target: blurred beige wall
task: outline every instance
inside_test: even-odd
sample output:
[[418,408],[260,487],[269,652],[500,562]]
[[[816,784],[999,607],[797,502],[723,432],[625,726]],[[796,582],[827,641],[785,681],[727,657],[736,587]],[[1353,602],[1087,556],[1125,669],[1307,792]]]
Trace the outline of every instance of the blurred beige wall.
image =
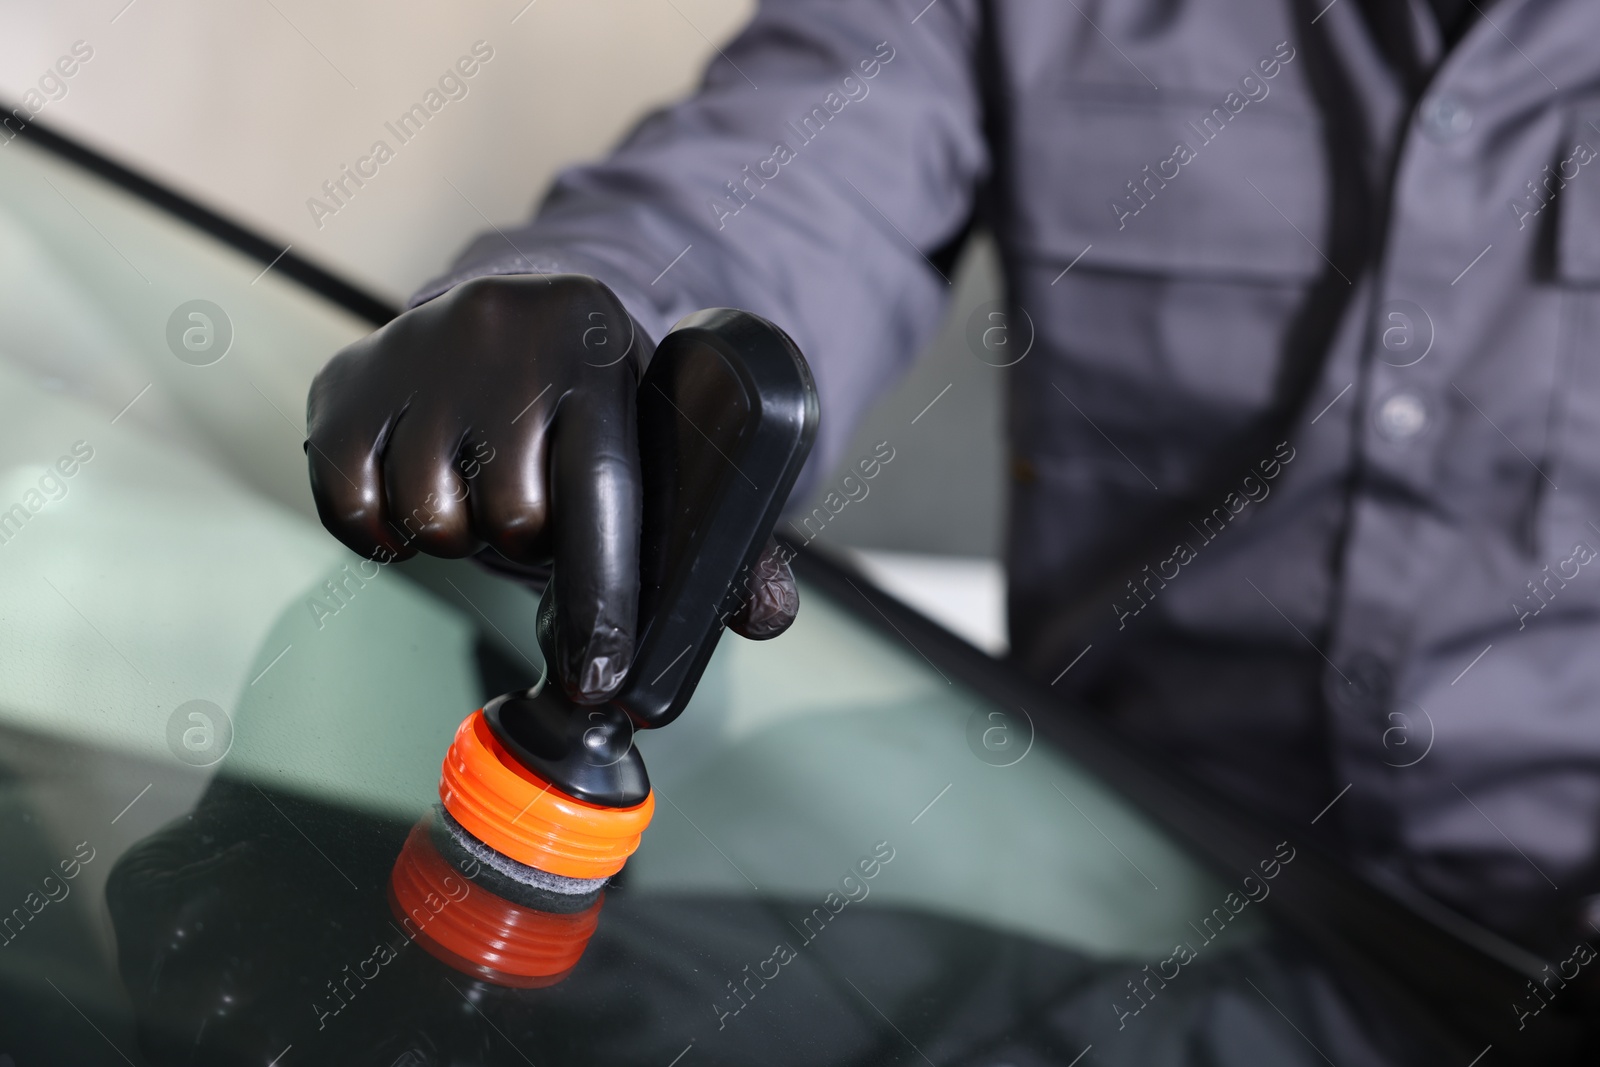
[[[748,20],[754,0],[461,0],[448,4],[401,0],[132,0],[3,0],[0,4],[0,97],[11,107],[35,90],[39,121],[65,131],[397,300],[434,272],[476,231],[524,218],[559,166],[604,152],[644,111],[688,92],[712,50]],[[441,108],[404,146],[387,129],[481,40],[493,53]],[[306,201],[324,195],[322,185],[366,155],[380,138],[396,152],[381,166],[335,215],[314,220]],[[93,53],[66,78],[52,70],[81,40]]]

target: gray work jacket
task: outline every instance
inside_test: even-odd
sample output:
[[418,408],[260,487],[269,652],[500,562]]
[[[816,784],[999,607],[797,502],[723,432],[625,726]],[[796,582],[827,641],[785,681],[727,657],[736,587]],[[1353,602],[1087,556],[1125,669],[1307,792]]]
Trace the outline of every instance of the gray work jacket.
[[1363,869],[1406,882],[1529,942],[1577,936],[1600,880],[1600,566],[1600,5],[1588,0],[1500,0],[1446,53],[1423,0],[864,0],[773,0],[713,59],[694,97],[648,117],[609,159],[563,172],[531,224],[485,235],[421,299],[471,275],[571,269],[604,279],[657,338],[681,315],[704,306],[743,306],[791,332],[815,368],[825,420],[812,471],[838,463],[853,422],[932,335],[949,292],[943,251],[978,217],[999,239],[1011,308],[972,333],[989,362],[1006,362],[1012,476],[1008,550],[1010,640],[1024,669],[1090,698],[1133,735],[1264,814],[1334,840]]

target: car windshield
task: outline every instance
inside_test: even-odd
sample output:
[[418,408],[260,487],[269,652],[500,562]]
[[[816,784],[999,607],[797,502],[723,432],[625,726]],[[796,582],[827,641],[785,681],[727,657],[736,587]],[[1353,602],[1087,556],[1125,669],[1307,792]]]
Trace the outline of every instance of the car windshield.
[[[0,847],[0,1063],[503,1064],[1273,1064],[1467,1062],[1516,1021],[1516,958],[1461,923],[1454,930],[1339,876],[1296,827],[1284,832],[1242,821],[1097,733],[1093,725],[827,560],[801,555],[802,610],[792,631],[774,642],[722,641],[688,710],[671,728],[638,736],[660,803],[641,848],[596,904],[574,913],[542,911],[454,877],[437,845],[439,763],[460,720],[490,697],[539,680],[534,591],[458,560],[379,565],[348,554],[317,522],[305,477],[303,399],[315,369],[374,323],[318,290],[299,261],[241,249],[43,143],[18,138],[0,152]],[[1450,1009],[1441,991],[1488,988],[1511,989],[1493,1024]]]

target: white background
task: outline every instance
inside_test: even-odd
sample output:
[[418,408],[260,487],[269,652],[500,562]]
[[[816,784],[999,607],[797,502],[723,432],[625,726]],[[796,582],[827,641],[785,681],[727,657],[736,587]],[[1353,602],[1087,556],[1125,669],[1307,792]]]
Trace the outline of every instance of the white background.
[[[561,164],[602,154],[644,111],[690,91],[706,58],[749,17],[750,0],[539,0],[458,0],[448,4],[403,0],[228,0],[75,0],[66,3],[10,0],[0,5],[0,93],[12,106],[77,40],[88,42],[95,54],[67,83],[68,95],[44,106],[38,121],[72,134],[396,300],[442,267],[475,231],[524,218]],[[343,164],[353,164],[379,138],[397,144],[382,125],[401,114],[479,39],[494,47],[494,58],[469,82],[469,95],[446,105],[348,205],[318,230],[305,204]]]

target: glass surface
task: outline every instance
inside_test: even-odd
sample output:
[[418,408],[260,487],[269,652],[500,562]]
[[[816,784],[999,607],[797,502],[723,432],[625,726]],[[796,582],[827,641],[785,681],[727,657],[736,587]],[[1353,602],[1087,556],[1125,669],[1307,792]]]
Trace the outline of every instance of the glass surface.
[[[391,900],[397,857],[437,872],[424,823],[437,799],[438,766],[457,722],[486,698],[538,678],[533,593],[462,563],[363,564],[321,531],[309,502],[302,451],[304,390],[323,359],[369,327],[293,283],[56,158],[17,141],[0,153],[0,801],[0,1063],[613,1064],[1288,1064],[1422,1062],[1436,1051],[1420,1018],[1397,1018],[1376,988],[1339,974],[1270,922],[1259,903],[1295,852],[1261,855],[1255,878],[1218,881],[1090,769],[1033,736],[1029,714],[949,681],[935,664],[807,588],[794,630],[770,644],[724,639],[689,710],[668,730],[639,736],[659,805],[642,847],[593,912],[545,916],[507,904],[495,914],[561,964],[537,981],[505,982],[424,937]],[[456,880],[434,915],[501,907],[489,890]]]

